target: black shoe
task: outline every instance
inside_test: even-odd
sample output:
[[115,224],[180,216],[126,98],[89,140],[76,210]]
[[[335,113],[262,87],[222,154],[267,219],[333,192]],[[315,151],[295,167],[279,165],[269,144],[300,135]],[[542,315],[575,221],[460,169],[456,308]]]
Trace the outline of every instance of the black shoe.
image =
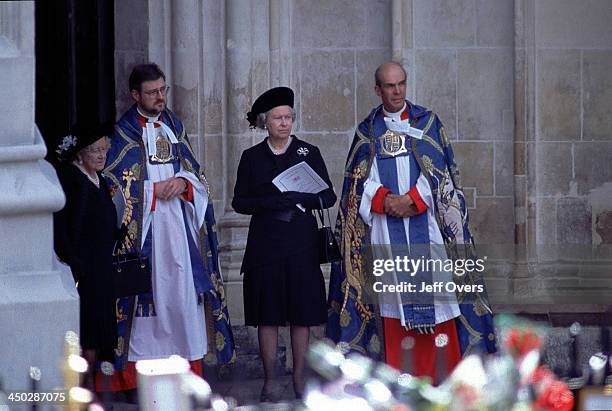
[[262,388],[262,392],[261,390],[259,401],[262,403],[269,402],[273,402],[271,391],[270,393]]

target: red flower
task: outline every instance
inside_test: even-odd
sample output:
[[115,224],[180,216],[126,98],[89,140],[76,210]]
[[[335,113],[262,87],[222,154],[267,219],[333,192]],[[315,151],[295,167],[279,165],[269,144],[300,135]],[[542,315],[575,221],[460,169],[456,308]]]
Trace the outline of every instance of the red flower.
[[508,332],[506,339],[506,345],[510,353],[514,356],[522,356],[535,349],[539,349],[542,344],[542,338],[536,331],[529,329],[522,330],[518,328],[511,328]]
[[454,389],[455,398],[459,399],[464,408],[469,408],[471,409],[479,398],[479,394],[477,389],[469,385],[464,384],[460,382]]
[[507,336],[506,343],[508,350],[513,354],[515,354],[518,350],[519,343],[521,334],[519,330],[514,328],[509,331]]
[[530,384],[534,384],[539,390],[541,386],[545,385],[549,385],[551,381],[555,379],[554,375],[545,365],[541,365],[532,373],[529,379]]
[[555,379],[548,384],[545,384],[536,401],[535,405],[542,409],[549,411],[571,411],[574,404],[574,398],[572,393],[566,384]]
[[542,344],[542,338],[537,334],[533,331],[529,330],[523,333],[519,346],[519,351],[521,355],[523,355],[535,349],[539,349]]

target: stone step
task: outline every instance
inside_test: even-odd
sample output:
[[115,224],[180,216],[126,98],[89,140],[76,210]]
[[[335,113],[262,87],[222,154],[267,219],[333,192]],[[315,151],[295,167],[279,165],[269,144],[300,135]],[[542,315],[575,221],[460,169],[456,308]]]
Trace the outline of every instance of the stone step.
[[[543,360],[551,369],[556,374],[561,377],[569,376],[571,369],[571,339],[569,331],[567,327],[553,327],[549,332],[545,341],[545,347]],[[582,369],[588,365],[588,360],[594,353],[601,352],[605,350],[602,332],[602,328],[597,326],[587,326],[582,328],[581,334],[577,337],[577,359],[578,369]]]
[[[263,378],[263,369],[259,355],[256,327],[238,326],[233,326],[237,354],[236,363],[231,367],[229,374],[217,377],[222,380],[235,380],[258,379]],[[545,341],[545,346],[543,352],[543,361],[560,377],[569,375],[571,366],[571,354],[569,328],[565,326],[551,327]],[[584,326],[577,340],[578,362],[580,368],[586,366],[591,355],[602,350],[602,326]],[[290,375],[292,367],[291,349],[289,327],[279,327],[279,339],[277,369],[277,376]],[[311,342],[324,337],[324,326],[311,328]]]

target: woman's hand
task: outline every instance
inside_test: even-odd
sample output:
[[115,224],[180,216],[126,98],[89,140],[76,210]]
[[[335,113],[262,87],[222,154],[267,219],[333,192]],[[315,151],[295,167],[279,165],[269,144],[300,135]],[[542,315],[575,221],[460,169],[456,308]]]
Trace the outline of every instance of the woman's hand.
[[273,196],[269,200],[266,208],[277,210],[284,210],[289,209],[295,206],[299,202],[296,195],[301,193],[291,192],[283,192]]
[[286,195],[288,201],[290,202],[291,206],[295,206],[296,204],[300,204],[305,207],[309,209],[319,208],[319,200],[317,194],[289,191],[289,192],[282,193]]
[[281,197],[285,203],[289,206],[294,206],[302,201],[302,195],[303,193],[292,191],[289,191],[281,193]]

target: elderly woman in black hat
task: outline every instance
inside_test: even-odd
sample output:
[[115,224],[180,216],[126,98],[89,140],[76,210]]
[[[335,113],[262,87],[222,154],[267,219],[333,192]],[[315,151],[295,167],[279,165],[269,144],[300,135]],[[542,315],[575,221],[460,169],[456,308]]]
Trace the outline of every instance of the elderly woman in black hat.
[[[293,90],[286,87],[278,87],[267,91],[256,100],[247,116],[251,127],[267,130],[268,136],[260,143],[244,151],[239,164],[232,206],[238,213],[252,215],[242,269],[244,276],[243,286],[245,319],[246,325],[257,326],[260,352],[265,372],[265,379],[261,394],[262,401],[269,399],[277,352],[278,327],[289,324],[293,357],[293,382],[296,396],[300,397],[303,390],[304,359],[309,339],[309,327],[322,324],[327,320],[324,279],[319,264],[316,220],[310,210],[332,207],[336,200],[324,161],[317,147],[301,140],[290,133],[295,119]],[[278,174],[301,162],[306,162],[325,182],[329,187],[317,194],[294,192],[282,192],[271,182]]]
[[56,151],[59,161],[58,176],[66,197],[65,207],[54,215],[54,248],[60,260],[70,266],[80,297],[80,341],[85,357],[90,364],[90,372],[85,376],[84,385],[90,388],[94,387],[95,360],[114,361],[113,351],[117,342],[115,303],[114,293],[111,284],[112,252],[118,234],[116,209],[111,199],[108,187],[100,172],[104,167],[109,146],[108,137],[112,131],[112,124],[90,124],[73,126],[71,135],[63,137]]

